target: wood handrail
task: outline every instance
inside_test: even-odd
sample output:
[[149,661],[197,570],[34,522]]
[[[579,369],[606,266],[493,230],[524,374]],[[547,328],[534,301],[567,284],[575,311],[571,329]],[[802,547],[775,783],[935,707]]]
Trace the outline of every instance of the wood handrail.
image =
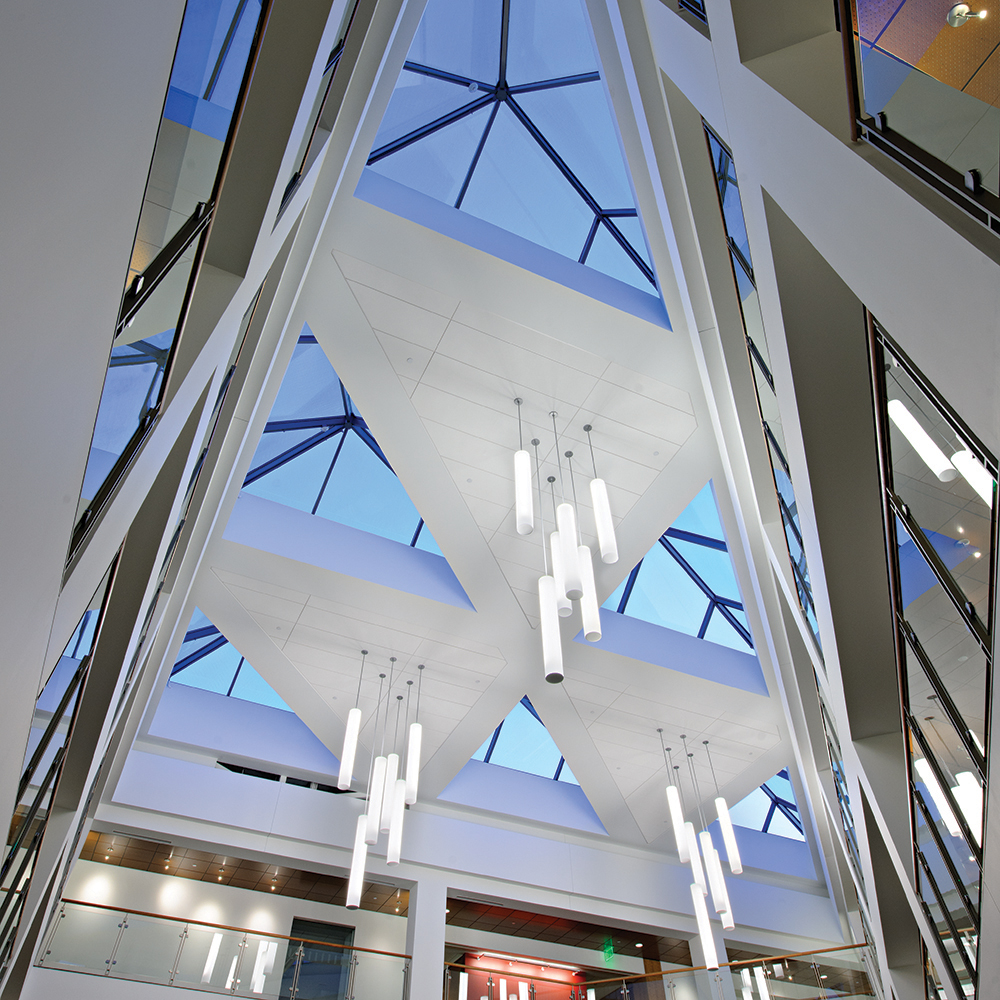
[[[790,959],[860,948],[869,946],[867,942],[856,944],[840,946],[819,950],[812,950],[773,956],[764,956],[753,959],[721,963],[719,968],[736,967],[747,965],[781,962]],[[688,973],[699,971],[714,971],[705,966],[680,967],[642,974],[625,974],[606,979],[590,980],[581,985],[592,986],[612,983],[635,982],[665,977],[673,974]],[[446,967],[472,971],[490,973],[495,970],[487,970],[451,962],[445,962]],[[567,985],[560,980],[553,980],[538,976],[526,977],[539,982],[555,983],[559,985]]]
[[413,957],[408,954],[396,953],[374,949],[298,937],[190,919],[120,907],[77,900],[63,899],[62,903],[113,911],[128,915],[160,919],[177,923],[191,924],[220,930],[280,939],[308,944],[400,958],[409,960]]

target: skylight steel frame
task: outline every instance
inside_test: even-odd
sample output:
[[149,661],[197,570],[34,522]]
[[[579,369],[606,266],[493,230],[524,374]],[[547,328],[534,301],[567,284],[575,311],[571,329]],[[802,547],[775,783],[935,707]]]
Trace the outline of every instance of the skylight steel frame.
[[603,208],[515,99],[516,95],[600,81],[601,75],[596,71],[511,86],[507,83],[507,67],[510,9],[510,0],[502,1],[498,80],[492,83],[460,75],[410,60],[404,61],[403,71],[426,76],[484,94],[465,105],[435,119],[372,151],[367,161],[369,166],[491,105],[492,109],[472,158],[454,207],[460,210],[501,105],[505,104],[566,181],[595,215],[578,258],[578,263],[585,264],[599,229],[603,225],[647,281],[656,289],[657,285],[652,268],[613,222],[615,218],[639,218],[637,208]]
[[[483,763],[491,763],[491,759],[504,724],[506,717],[495,729],[490,739],[489,745],[483,759]],[[544,724],[526,694],[519,702],[524,706],[531,715],[545,728]],[[565,765],[565,758],[560,752],[560,758],[551,780],[559,780]]]
[[[715,592],[672,543],[671,539],[688,542],[728,553],[726,541],[697,533],[670,527],[659,537],[658,542],[672,557],[708,599],[709,603],[697,634],[698,639],[704,639],[714,613],[718,611],[750,648],[754,648],[751,633],[733,614],[733,610],[745,611],[743,604],[735,599],[723,597]],[[645,557],[633,569],[629,575],[616,611],[620,614],[627,614],[627,606]]]

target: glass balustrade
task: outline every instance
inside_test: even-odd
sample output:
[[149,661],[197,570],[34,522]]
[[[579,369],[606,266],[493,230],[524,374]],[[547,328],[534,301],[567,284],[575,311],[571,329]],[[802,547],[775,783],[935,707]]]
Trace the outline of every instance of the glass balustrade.
[[536,959],[496,956],[476,950],[448,949],[464,960],[445,963],[443,1000],[628,1000],[689,1000],[704,995],[707,987],[714,996],[735,996],[747,1000],[780,1000],[802,1000],[879,997],[867,974],[868,946],[852,945],[823,952],[782,955],[726,964],[715,970],[680,968],[642,974],[615,974],[608,971]]
[[42,967],[230,995],[288,1000],[391,1000],[404,997],[410,956],[269,933],[73,901],[62,901],[37,964]]

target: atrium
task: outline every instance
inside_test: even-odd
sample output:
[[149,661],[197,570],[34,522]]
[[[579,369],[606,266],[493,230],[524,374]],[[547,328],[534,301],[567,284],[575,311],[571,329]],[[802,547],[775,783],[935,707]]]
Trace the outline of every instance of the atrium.
[[986,1000],[1000,978],[998,812],[988,796],[996,628],[1000,215],[1000,11],[853,0],[113,0],[11,0],[0,13],[2,254],[3,590],[12,623],[5,659],[0,793],[11,820],[0,876],[0,998],[162,998],[170,991],[337,1000],[805,1000],[820,998]]

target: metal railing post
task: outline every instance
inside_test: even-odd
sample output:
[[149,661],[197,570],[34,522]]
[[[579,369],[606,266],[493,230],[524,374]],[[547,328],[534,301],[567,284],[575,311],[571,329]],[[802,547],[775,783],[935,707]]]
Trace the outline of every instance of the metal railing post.
[[354,993],[354,988],[356,980],[356,974],[358,961],[356,953],[352,952],[350,961],[346,1000],[355,1000]]
[[409,962],[404,960],[403,971],[403,983],[402,996],[403,1000],[407,1000],[409,988]]
[[44,965],[45,959],[51,952],[51,946],[55,935],[59,927],[59,923],[65,916],[65,902],[61,902],[59,909],[47,933],[44,945],[41,951],[40,957],[37,964],[40,966]]
[[188,924],[185,924],[179,935],[179,943],[173,964],[169,972],[169,976],[168,985],[172,985],[176,976],[185,942],[188,936]]
[[116,961],[116,955],[124,933],[128,926],[128,913],[125,913],[121,921],[118,925],[118,934],[112,947],[109,958],[105,960],[106,970],[105,975],[111,975],[112,969]]
[[302,942],[300,942],[295,954],[292,983],[290,989],[289,996],[290,1000],[295,1000],[297,994],[304,949]]
[[238,946],[238,951],[237,958],[232,975],[233,976],[229,991],[235,995],[240,984],[240,977],[247,946],[247,935],[244,933],[243,937]]

